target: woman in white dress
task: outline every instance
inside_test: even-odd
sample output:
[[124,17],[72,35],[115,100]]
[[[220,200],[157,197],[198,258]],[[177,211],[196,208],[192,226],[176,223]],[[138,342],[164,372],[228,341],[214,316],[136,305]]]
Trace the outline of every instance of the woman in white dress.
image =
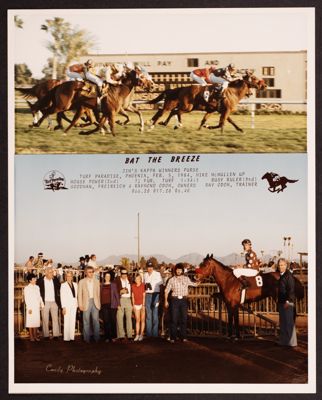
[[62,313],[64,316],[64,341],[69,341],[74,340],[75,333],[76,315],[78,303],[77,302],[77,284],[73,280],[73,272],[69,270],[66,273],[66,281],[61,285],[60,292],[61,297]]
[[26,327],[29,328],[30,337],[30,341],[37,341],[41,340],[37,337],[37,330],[40,326],[40,311],[44,306],[44,304],[40,294],[40,290],[36,283],[37,277],[32,273],[27,275],[27,280],[29,284],[24,288],[24,296],[26,307]]

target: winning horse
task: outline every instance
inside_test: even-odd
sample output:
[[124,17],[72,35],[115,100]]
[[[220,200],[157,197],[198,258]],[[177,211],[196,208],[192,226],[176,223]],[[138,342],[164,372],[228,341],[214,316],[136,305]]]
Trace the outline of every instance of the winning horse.
[[[198,280],[210,276],[214,277],[219,287],[227,308],[228,316],[228,336],[231,337],[233,332],[233,324],[235,327],[236,337],[240,337],[239,328],[239,307],[241,303],[241,283],[235,276],[232,269],[224,265],[214,258],[212,254],[206,256],[200,265],[200,267],[197,271]],[[273,297],[276,301],[278,288],[279,273],[272,273],[260,274],[253,277],[244,277],[249,285],[246,291],[244,303],[252,303],[267,297]],[[295,277],[295,294],[297,298],[303,298],[304,294],[304,289],[301,283]]]
[[[282,191],[287,187],[286,183],[294,183],[298,181],[299,180],[291,180],[287,178],[284,176],[280,177],[273,173],[266,172],[262,177],[262,179],[267,179],[269,186],[268,190],[271,192],[276,192],[278,193]],[[273,178],[276,177],[276,179]]]
[[[243,132],[231,119],[230,115],[235,109],[240,100],[246,96],[250,96],[250,88],[263,89],[267,86],[264,81],[257,78],[250,73],[246,73],[242,78],[231,82],[226,90],[224,99],[219,99],[215,85],[207,86],[194,85],[185,87],[167,90],[162,93],[155,99],[147,103],[154,104],[164,99],[164,105],[152,118],[150,124],[150,129],[153,129],[158,119],[162,117],[164,113],[170,111],[169,117],[161,124],[167,125],[173,116],[177,116],[179,124],[176,127],[182,126],[181,115],[194,110],[207,111],[200,124],[199,130],[203,127],[207,127],[211,129],[221,128],[222,132],[226,121],[230,122],[238,131]],[[204,126],[210,115],[217,111],[220,113],[220,123],[216,126]],[[204,98],[204,93],[207,89],[210,93],[208,103]]]

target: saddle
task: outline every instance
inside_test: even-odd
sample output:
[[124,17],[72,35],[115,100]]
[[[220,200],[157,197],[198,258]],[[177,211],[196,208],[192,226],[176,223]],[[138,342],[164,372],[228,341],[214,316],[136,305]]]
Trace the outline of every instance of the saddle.
[[81,95],[85,97],[92,98],[93,98],[98,96],[97,88],[96,84],[93,83],[88,81],[85,81],[85,83],[81,91]]

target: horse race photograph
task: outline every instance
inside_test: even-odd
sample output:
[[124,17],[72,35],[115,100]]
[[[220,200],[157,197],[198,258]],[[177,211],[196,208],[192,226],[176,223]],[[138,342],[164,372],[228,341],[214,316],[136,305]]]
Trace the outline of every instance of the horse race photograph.
[[51,9],[8,9],[9,127],[9,225],[12,241],[9,253],[9,393],[237,393],[312,393],[316,390],[315,351],[315,252],[313,231],[315,214],[314,158],[311,147],[314,141],[314,7],[267,8]]
[[[143,16],[146,36],[138,29],[136,17],[126,17],[127,28],[112,45],[110,39],[122,18],[118,13],[111,23],[104,24],[104,14],[92,18],[69,13],[67,17],[50,15],[50,17],[34,15],[31,27],[28,20],[16,15],[14,30],[15,41],[14,80],[11,90],[15,107],[15,150],[17,154],[74,153],[149,153],[196,152],[200,153],[305,152],[307,134],[306,111],[307,97],[307,44],[300,30],[291,35],[292,29],[281,42],[277,32],[265,32],[268,27],[260,26],[262,37],[253,33],[253,21],[250,16],[249,33],[245,32],[245,40],[238,40],[239,24],[231,27],[231,34],[214,45],[212,40],[196,41],[189,24],[193,16],[169,16],[169,24],[181,23],[180,34],[187,39],[180,44],[172,41],[172,30],[160,31],[156,15]],[[229,15],[215,16],[215,24],[209,14],[192,23],[199,25],[206,39],[229,23]],[[247,24],[243,23],[243,30],[247,29]],[[153,32],[151,39],[147,32]]]

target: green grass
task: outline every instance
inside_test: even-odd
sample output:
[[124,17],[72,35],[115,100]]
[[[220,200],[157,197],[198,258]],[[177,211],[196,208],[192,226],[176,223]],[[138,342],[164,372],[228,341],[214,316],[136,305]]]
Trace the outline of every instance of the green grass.
[[[235,153],[306,152],[306,116],[300,115],[256,115],[255,120],[255,129],[251,129],[251,120],[249,115],[239,115],[233,116],[233,120],[243,129],[245,133],[239,133],[228,123],[223,134],[219,130],[197,129],[204,113],[196,112],[183,115],[183,122],[184,128],[173,130],[174,118],[167,127],[157,125],[152,131],[139,132],[138,116],[130,113],[130,123],[125,127],[116,125],[116,136],[114,137],[110,134],[102,135],[98,133],[90,135],[82,135],[79,133],[90,128],[72,128],[66,136],[62,135],[62,131],[49,131],[45,120],[40,128],[29,128],[32,119],[31,114],[24,110],[16,111],[16,132],[15,141],[17,154],[68,153],[107,153],[112,154],[135,153]],[[214,114],[208,121],[208,125],[216,125],[219,118],[218,114]],[[154,113],[150,111],[143,111],[145,121],[149,120]]]

